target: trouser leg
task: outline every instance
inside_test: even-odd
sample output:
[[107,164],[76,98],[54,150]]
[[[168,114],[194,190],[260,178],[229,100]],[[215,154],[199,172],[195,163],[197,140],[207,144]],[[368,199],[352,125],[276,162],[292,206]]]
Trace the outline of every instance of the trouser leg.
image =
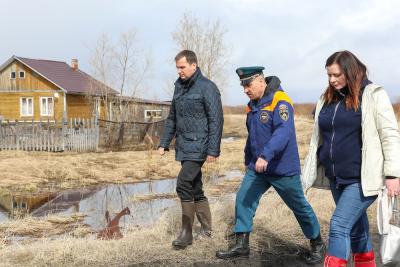
[[314,239],[318,237],[320,233],[320,226],[317,218],[311,206],[306,199],[304,194],[299,176],[291,176],[289,177],[281,177],[277,178],[269,177],[268,178],[270,182],[287,206],[292,210],[305,236],[309,239]]
[[252,231],[253,227],[253,219],[261,197],[271,186],[265,178],[261,175],[251,170],[247,170],[240,187],[239,191],[237,192],[235,206],[235,233],[247,233]]
[[328,247],[328,254],[345,260],[349,259],[351,247],[357,250],[361,249],[369,251],[372,250],[372,246],[368,230],[370,229],[365,224],[369,222],[362,219],[368,207],[373,203],[377,196],[368,197],[364,197],[362,191],[360,183],[356,183],[337,187],[333,181],[331,181],[331,191],[336,204],[336,208],[331,218]]
[[[179,198],[183,201],[195,201],[195,182],[196,178],[201,180],[201,168],[204,162],[202,161],[184,161],[181,163],[182,167],[177,178],[177,185],[176,190]],[[202,184],[196,186],[196,190],[199,195],[204,194],[202,191]],[[201,193],[199,193],[200,191],[201,189]]]

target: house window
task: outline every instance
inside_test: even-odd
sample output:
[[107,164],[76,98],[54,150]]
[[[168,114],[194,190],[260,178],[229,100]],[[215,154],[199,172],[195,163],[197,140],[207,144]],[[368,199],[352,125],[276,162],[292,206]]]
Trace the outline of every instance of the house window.
[[25,79],[25,71],[20,71],[19,74],[19,78],[21,79]]
[[145,118],[151,118],[155,119],[156,118],[162,118],[162,110],[145,110]]
[[41,116],[53,116],[54,110],[54,104],[53,97],[41,97],[40,100],[41,105],[40,106],[41,112]]
[[10,79],[14,79],[12,80],[16,79],[16,72],[14,71],[13,70],[10,74]]
[[21,116],[33,116],[33,98],[29,97],[23,97],[21,98],[20,99],[20,112]]

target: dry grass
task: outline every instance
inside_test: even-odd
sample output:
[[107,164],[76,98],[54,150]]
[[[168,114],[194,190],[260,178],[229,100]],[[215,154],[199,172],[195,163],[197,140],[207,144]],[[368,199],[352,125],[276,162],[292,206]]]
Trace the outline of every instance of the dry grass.
[[[180,210],[171,208],[158,223],[151,227],[136,227],[123,229],[124,238],[118,241],[104,241],[95,239],[96,235],[82,223],[82,217],[50,217],[41,219],[27,218],[0,224],[0,261],[2,266],[126,266],[135,264],[149,266],[161,265],[176,266],[191,266],[196,262],[203,262],[211,264],[220,263],[215,257],[215,250],[226,248],[227,242],[223,236],[232,229],[234,214],[234,200],[227,197],[226,193],[235,192],[240,184],[241,176],[228,181],[221,181],[216,184],[210,183],[205,186],[206,195],[213,196],[218,200],[211,202],[214,231],[214,237],[209,240],[196,240],[194,244],[183,251],[171,250],[171,242],[175,237],[180,225]],[[44,184],[53,183],[53,186],[70,187],[95,183],[105,183],[110,182],[119,183],[176,176],[180,167],[179,163],[174,162],[174,153],[170,152],[165,158],[160,158],[155,151],[138,152],[97,153],[77,154],[72,153],[58,154],[30,152],[0,152],[0,186],[15,186],[31,188],[35,191]],[[275,193],[271,192],[263,196],[254,219],[254,231],[251,238],[252,255],[267,254],[273,256],[284,257],[302,250],[307,246],[307,241],[304,237],[293,214]],[[245,139],[244,115],[230,115],[225,118],[224,136],[240,136],[232,142],[223,142],[222,153],[218,162],[205,164],[204,168],[205,176],[220,175],[229,170],[243,170],[243,151]],[[311,188],[308,197],[320,221],[324,238],[328,233],[329,220],[334,207],[330,192]],[[301,159],[305,156],[312,128],[312,119],[304,117],[296,117],[297,137]],[[28,240],[15,240],[11,245],[8,240],[12,236],[29,236]],[[371,212],[371,222],[374,222],[374,213]],[[143,195],[141,200],[151,198]],[[173,197],[176,195],[165,195],[165,197]],[[371,228],[376,231],[374,223]],[[58,171],[53,171],[56,165]]]
[[[65,235],[61,238],[56,239],[49,237],[45,237],[28,242],[19,241],[11,245],[4,245],[0,252],[0,259],[3,266],[126,266],[134,264],[149,263],[149,266],[156,264],[163,264],[171,266],[187,266],[195,262],[202,262],[211,263],[220,261],[215,258],[215,250],[226,248],[227,242],[224,238],[225,234],[231,230],[234,213],[234,201],[222,198],[212,203],[211,207],[214,221],[214,237],[209,240],[196,240],[194,245],[183,251],[172,250],[170,244],[179,228],[179,210],[170,210],[153,228],[134,228],[124,229],[124,238],[118,241],[104,241],[95,239],[93,234],[83,238],[78,238],[71,234]],[[254,230],[251,240],[251,246],[254,254],[267,253],[282,255],[289,252],[284,249],[289,239],[292,247],[301,250],[307,245],[307,241],[303,236],[295,218],[287,207],[273,192],[265,195],[262,199],[254,221]],[[315,210],[324,226],[323,233],[327,232],[327,225],[333,205],[327,196],[326,191],[312,190],[310,200],[313,206],[320,206]],[[50,230],[49,222],[42,223],[44,229]],[[21,225],[33,223],[30,221],[20,221]],[[317,205],[318,201],[323,201],[324,205]],[[26,226],[20,226],[24,231]]]

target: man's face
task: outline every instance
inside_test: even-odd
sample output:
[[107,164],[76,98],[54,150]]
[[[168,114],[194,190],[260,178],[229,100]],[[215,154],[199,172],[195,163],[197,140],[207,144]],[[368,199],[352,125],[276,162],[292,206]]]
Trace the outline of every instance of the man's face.
[[243,86],[244,90],[244,92],[250,99],[251,100],[259,100],[263,96],[266,85],[264,78],[262,76],[258,76],[249,84]]
[[185,80],[189,78],[193,75],[196,70],[197,66],[198,65],[194,63],[190,64],[187,62],[186,57],[182,57],[176,61],[176,66],[177,72],[179,76],[182,80]]

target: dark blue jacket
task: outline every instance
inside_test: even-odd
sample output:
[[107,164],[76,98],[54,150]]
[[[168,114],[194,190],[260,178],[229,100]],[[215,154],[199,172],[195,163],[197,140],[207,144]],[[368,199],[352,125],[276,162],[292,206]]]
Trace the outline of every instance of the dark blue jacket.
[[206,159],[207,155],[215,156],[219,156],[223,125],[223,113],[220,93],[216,85],[211,81],[203,76],[199,68],[197,68],[196,72],[187,80],[178,79],[175,83],[175,88],[169,115],[165,123],[164,134],[160,141],[159,147],[163,147],[168,150],[169,145],[174,136],[176,137],[176,160],[180,161],[187,160],[202,161]]
[[269,162],[265,174],[276,177],[300,175],[300,164],[295,132],[294,119],[294,113],[292,101],[290,99],[280,86],[280,80],[276,77],[267,77],[266,80],[268,85],[264,96],[258,101],[250,101],[248,105],[248,109],[246,125],[248,130],[248,136],[245,148],[245,164],[250,169],[255,170],[255,163],[260,156]]
[[348,89],[344,88],[339,91],[335,91],[337,100],[329,104],[325,104],[320,111],[318,119],[319,127],[323,142],[317,152],[318,157],[325,169],[325,175],[331,178],[335,178],[337,184],[347,184],[359,181],[361,174],[362,133],[361,120],[362,115],[361,110],[361,105],[357,110],[351,109],[346,109],[345,102],[345,98],[348,93]]

